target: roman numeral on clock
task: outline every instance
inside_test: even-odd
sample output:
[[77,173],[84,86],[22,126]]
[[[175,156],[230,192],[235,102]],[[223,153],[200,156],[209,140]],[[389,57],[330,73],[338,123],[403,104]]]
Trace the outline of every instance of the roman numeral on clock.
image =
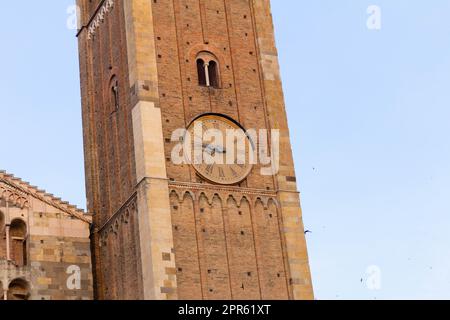
[[212,174],[214,167],[214,165],[210,164],[211,165],[207,165],[206,168],[207,169],[205,169],[208,174]]
[[237,177],[238,174],[237,173],[232,167],[230,167],[231,175],[232,173],[233,177]]
[[224,177],[225,179],[225,174],[223,168],[219,168],[219,177],[223,179]]

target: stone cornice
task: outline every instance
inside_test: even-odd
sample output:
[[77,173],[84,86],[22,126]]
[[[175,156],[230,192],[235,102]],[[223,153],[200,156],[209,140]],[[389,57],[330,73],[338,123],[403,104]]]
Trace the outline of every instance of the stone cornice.
[[4,199],[24,208],[30,206],[29,197],[32,197],[56,208],[70,215],[87,223],[91,223],[90,218],[85,214],[84,210],[78,208],[68,202],[64,201],[60,198],[55,197],[53,194],[48,193],[44,190],[39,189],[31,184],[20,179],[4,171],[0,171],[0,198],[9,197]]
[[106,18],[106,15],[113,9],[115,0],[102,0],[99,4],[97,8],[92,16],[86,24],[86,25],[81,26],[77,34],[77,38],[83,30],[87,29],[87,38],[92,39],[100,25],[103,23]]

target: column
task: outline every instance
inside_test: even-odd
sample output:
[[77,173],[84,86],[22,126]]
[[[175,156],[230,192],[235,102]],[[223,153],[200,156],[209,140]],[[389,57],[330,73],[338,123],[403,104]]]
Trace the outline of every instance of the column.
[[205,62],[204,66],[205,72],[206,86],[209,87],[210,87],[210,83],[209,70],[209,63],[207,63]]
[[11,261],[11,256],[10,239],[10,226],[9,221],[5,228],[6,234],[6,259],[7,261]]

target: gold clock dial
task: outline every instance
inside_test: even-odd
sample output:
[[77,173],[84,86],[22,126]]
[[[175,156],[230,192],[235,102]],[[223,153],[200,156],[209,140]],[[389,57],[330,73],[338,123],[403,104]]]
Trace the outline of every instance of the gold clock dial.
[[240,183],[248,176],[252,169],[251,156],[253,152],[253,144],[242,128],[234,122],[223,116],[217,115],[206,115],[197,119],[188,127],[185,142],[186,149],[189,150],[186,154],[188,161],[200,176],[210,182],[223,185],[234,185]]

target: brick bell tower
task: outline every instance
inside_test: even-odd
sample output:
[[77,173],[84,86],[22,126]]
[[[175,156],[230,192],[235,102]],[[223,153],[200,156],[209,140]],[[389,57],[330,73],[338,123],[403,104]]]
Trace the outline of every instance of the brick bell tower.
[[[313,299],[313,294],[304,231],[274,37],[269,0],[78,0],[81,18],[78,36],[79,42],[86,178],[89,211],[95,213],[92,231],[92,246],[96,295],[97,299]],[[262,164],[239,168],[225,165],[217,168],[174,163],[171,156],[175,143],[171,135],[179,128],[189,128],[196,119],[203,119],[214,126],[280,130],[280,170],[274,175],[261,175]],[[209,153],[226,152],[219,147]]]

